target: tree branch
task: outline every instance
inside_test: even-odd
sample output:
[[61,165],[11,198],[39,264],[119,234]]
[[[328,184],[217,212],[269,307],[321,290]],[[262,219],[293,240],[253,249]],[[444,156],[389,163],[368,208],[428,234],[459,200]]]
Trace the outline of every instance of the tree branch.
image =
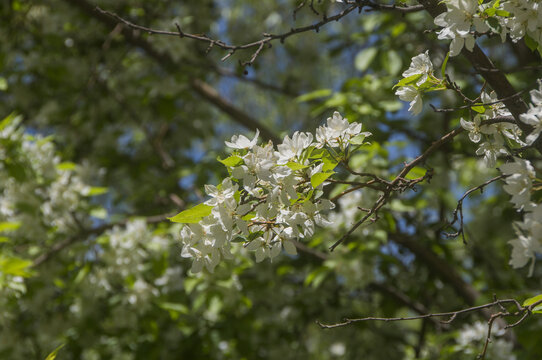
[[[189,82],[190,87],[211,104],[224,112],[234,121],[252,130],[259,129],[262,137],[267,140],[272,140],[275,142],[279,139],[270,129],[236,107],[222,97],[209,85],[201,80],[197,79]],[[158,64],[171,73],[176,73],[181,69],[183,65],[176,63],[170,55],[160,51],[136,32],[127,27],[123,27],[121,31],[127,42],[134,46],[141,48],[149,57],[155,60]],[[109,16],[99,12],[94,11],[95,7],[85,0],[64,0],[68,3],[78,8],[88,16],[107,26],[114,28],[118,25],[117,21]]]
[[278,40],[282,43],[289,37],[293,35],[310,31],[314,31],[318,32],[321,27],[333,21],[337,21],[344,17],[357,8],[361,9],[366,4],[365,0],[360,2],[351,4],[347,7],[337,14],[330,17],[324,15],[322,20],[314,24],[291,29],[287,32],[279,34],[270,34],[264,33],[262,39],[241,45],[229,44],[221,40],[213,39],[206,35],[193,34],[184,32],[177,23],[177,31],[172,31],[158,30],[135,24],[112,12],[104,10],[98,7],[94,8],[98,13],[104,16],[110,17],[113,21],[122,23],[132,29],[142,31],[149,34],[172,36],[183,38],[187,38],[201,42],[208,43],[210,47],[216,46],[224,50],[228,50],[228,53],[221,59],[224,61],[239,50],[256,49],[253,53],[250,60],[240,63],[244,66],[251,66],[265,46],[270,47],[272,41]]
[[474,192],[479,190],[483,193],[484,188],[492,183],[504,178],[508,175],[501,174],[477,186],[466,191],[463,195],[458,201],[456,209],[453,212],[453,217],[452,221],[445,225],[444,228],[453,226],[459,219],[460,223],[460,226],[456,233],[450,234],[446,234],[447,237],[455,238],[461,234],[464,245],[467,243],[465,238],[463,229],[464,225],[463,220],[463,203],[464,199]]

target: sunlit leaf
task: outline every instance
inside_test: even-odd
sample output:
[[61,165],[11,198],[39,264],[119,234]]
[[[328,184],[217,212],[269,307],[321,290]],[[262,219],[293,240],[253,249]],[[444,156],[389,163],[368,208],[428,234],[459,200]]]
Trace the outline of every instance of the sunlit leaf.
[[46,360],[55,360],[59,351],[66,345],[64,344],[63,344],[59,346],[44,359]]
[[14,231],[20,228],[21,224],[20,222],[0,222],[0,232],[9,232]]
[[14,276],[29,277],[33,274],[30,268],[32,265],[32,261],[23,259],[17,257],[5,256],[0,256],[0,273],[2,273]]
[[[522,305],[525,307],[529,306],[536,303],[540,301],[542,301],[542,294],[529,298],[524,301]],[[539,304],[532,309],[533,311],[533,313],[542,313],[542,303],[540,304]]]
[[296,100],[298,102],[306,102],[312,100],[330,96],[332,94],[332,90],[330,89],[321,89],[311,92],[307,93],[297,97]]
[[374,59],[378,52],[378,49],[375,47],[369,47],[362,50],[356,55],[355,60],[355,66],[357,70],[361,71],[365,71],[370,65]]
[[190,209],[184,211],[172,217],[168,218],[170,221],[178,223],[197,223],[203,218],[210,215],[213,207],[202,203],[197,205]]
[[240,157],[236,155],[232,155],[227,158],[223,159],[217,158],[217,160],[223,164],[228,167],[235,167],[242,164],[243,163],[243,159]]
[[317,173],[311,176],[311,185],[315,188],[322,184],[322,183],[335,173],[334,171],[330,171],[326,172],[323,172]]

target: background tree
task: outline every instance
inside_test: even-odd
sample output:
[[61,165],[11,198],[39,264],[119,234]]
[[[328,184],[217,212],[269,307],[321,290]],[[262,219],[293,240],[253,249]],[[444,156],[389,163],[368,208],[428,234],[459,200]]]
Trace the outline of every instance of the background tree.
[[[474,122],[460,127],[460,118],[471,122],[476,114],[494,111],[491,102],[502,100],[512,121],[528,135],[532,129],[517,119],[528,110],[529,91],[539,87],[534,80],[541,77],[539,38],[530,35],[540,30],[540,19],[525,37],[512,27],[507,42],[487,29],[472,27],[478,46],[449,58],[450,40],[436,33],[449,22],[449,18],[432,19],[449,9],[435,1],[406,2],[220,1],[179,2],[54,0],[8,1],[0,4],[0,110],[5,119],[0,123],[0,356],[9,359],[42,359],[61,343],[58,359],[240,358],[469,359],[484,351],[489,359],[537,359],[542,351],[537,335],[541,321],[535,316],[495,319],[493,342],[484,350],[489,317],[504,310],[497,305],[444,319],[431,317],[405,322],[363,321],[327,330],[316,324],[338,324],[343,318],[402,317],[459,310],[508,298],[523,300],[540,293],[540,267],[511,269],[509,240],[515,238],[512,222],[523,217],[509,201],[501,172],[485,165],[472,141]],[[231,260],[221,261],[213,273],[191,274],[192,261],[181,257],[180,226],[165,219],[206,199],[203,184],[218,184],[228,171],[215,159],[229,156],[223,144],[235,134],[259,130],[261,139],[278,144],[296,130],[314,132],[335,110],[372,133],[371,141],[350,157],[349,168],[392,182],[408,162],[425,153],[411,168],[404,187],[391,192],[375,218],[349,234],[350,225],[364,218],[382,194],[367,186],[347,193],[353,184],[334,184],[325,190],[338,206],[329,217],[334,224],[295,244],[298,255],[284,255],[256,264],[253,252],[238,245]],[[394,89],[415,56],[427,52],[444,89],[423,94],[423,112],[413,117]],[[493,21],[510,9],[486,0],[488,21],[495,31],[507,27]],[[515,151],[537,167],[541,157],[536,143]],[[338,167],[335,181],[360,181],[347,168]],[[517,327],[502,332],[505,319],[511,323],[523,319]],[[246,50],[222,45],[254,43]],[[483,91],[497,93],[491,101],[480,97]],[[173,36],[151,34],[153,29],[171,32]],[[498,159],[497,167],[509,161],[512,156]],[[328,250],[347,233],[344,243]],[[507,311],[515,312],[513,304],[503,303]]]

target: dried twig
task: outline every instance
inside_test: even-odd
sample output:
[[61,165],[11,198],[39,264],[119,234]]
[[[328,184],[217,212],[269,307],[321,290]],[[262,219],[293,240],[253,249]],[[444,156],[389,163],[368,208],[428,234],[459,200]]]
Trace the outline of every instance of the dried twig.
[[340,12],[332,16],[328,17],[324,15],[320,21],[310,25],[290,29],[290,31],[280,34],[270,34],[264,33],[262,39],[241,45],[229,44],[220,40],[214,39],[204,34],[193,34],[183,31],[180,26],[176,23],[177,31],[172,31],[158,30],[135,24],[123,18],[115,13],[101,9],[100,7],[96,7],[95,11],[108,16],[125,25],[132,29],[142,31],[149,34],[173,36],[192,39],[198,41],[207,43],[211,46],[215,46],[229,51],[222,59],[223,62],[237,51],[254,48],[256,49],[249,61],[242,62],[242,65],[247,66],[252,64],[266,45],[270,45],[272,41],[278,40],[282,43],[289,37],[293,35],[310,31],[314,31],[318,32],[321,27],[331,22],[339,20],[347,15],[357,8],[361,9],[363,6],[367,6],[365,0],[351,4]]
[[463,212],[463,203],[464,199],[474,192],[480,190],[481,193],[483,193],[484,188],[492,183],[497,181],[506,177],[508,175],[499,175],[475,187],[470,189],[464,193],[462,197],[458,201],[457,206],[453,212],[453,217],[452,221],[448,223],[441,229],[452,226],[459,220],[460,224],[459,229],[454,233],[447,233],[445,234],[447,237],[454,238],[460,235],[462,236],[463,243],[467,244],[464,233]]
[[[430,103],[430,107],[436,112],[452,112],[470,108],[474,105],[474,101],[470,100],[466,96],[462,95],[465,102],[469,102],[469,104],[452,108],[438,108],[431,104]],[[486,103],[480,103],[475,105],[480,106],[487,106],[496,104],[510,100],[520,96],[526,92],[530,89],[524,89],[510,96],[490,102]],[[460,92],[459,88],[453,88],[454,91],[459,91]]]
[[[450,324],[460,315],[489,309],[497,306],[501,311],[492,314],[488,322],[488,329],[487,334],[482,351],[477,357],[477,359],[484,359],[491,339],[492,328],[495,321],[500,318],[511,317],[519,317],[519,320],[511,324],[506,325],[503,329],[508,329],[517,326],[531,315],[534,308],[542,304],[542,299],[528,306],[523,306],[515,299],[507,299],[499,300],[495,299],[493,302],[460,310],[449,312],[424,314],[410,317],[393,317],[389,318],[385,317],[346,318],[342,322],[333,324],[325,324],[319,321],[316,323],[323,329],[330,329],[348,326],[355,323],[371,321],[378,321],[389,322],[406,321],[448,317],[448,319],[439,321],[443,324]],[[505,306],[514,306],[515,310],[511,311],[507,310]]]

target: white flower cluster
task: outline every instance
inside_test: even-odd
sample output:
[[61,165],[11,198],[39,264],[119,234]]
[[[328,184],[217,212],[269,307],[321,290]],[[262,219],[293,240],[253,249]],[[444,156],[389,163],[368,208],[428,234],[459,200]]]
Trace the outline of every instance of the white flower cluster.
[[509,12],[511,16],[502,18],[501,22],[506,26],[502,33],[508,32],[511,38],[515,42],[524,37],[526,34],[538,44],[542,44],[542,6],[539,0],[510,0],[506,2],[502,1],[501,7],[504,11]]
[[[480,321],[479,321],[471,325],[465,325],[460,331],[457,339],[458,349],[466,354],[477,354],[480,350],[480,345],[486,339],[488,330],[487,327],[488,325]],[[491,346],[488,347],[486,356],[488,359],[503,360],[514,360],[517,358],[513,353],[513,343],[502,338],[495,339],[495,337],[501,337],[505,331],[498,324],[494,324],[492,331],[492,339]]]
[[437,79],[433,74],[433,65],[429,57],[428,50],[426,52],[413,57],[409,68],[403,72],[403,78],[396,86],[398,88],[395,94],[402,100],[410,102],[409,111],[414,115],[419,114],[422,110],[423,105],[422,96],[424,92],[432,91],[442,89],[442,80]]
[[510,263],[514,268],[524,267],[532,259],[529,271],[529,277],[533,274],[536,257],[536,253],[542,253],[542,205],[532,202],[531,193],[536,175],[533,167],[529,161],[517,158],[513,162],[507,163],[499,167],[501,171],[506,176],[504,190],[512,196],[511,201],[516,209],[525,211],[523,221],[514,223],[514,229],[518,238],[508,241],[512,247],[512,253]]
[[[524,211],[524,217],[522,222],[516,222],[514,226],[517,238],[508,242],[512,245],[512,253],[510,264],[515,268],[524,267],[532,259],[529,274],[533,273],[536,253],[542,253],[542,205],[532,201],[531,196],[534,181],[536,177],[535,170],[531,163],[527,160],[514,157],[514,161],[503,164],[499,168],[503,175],[507,175],[503,189],[511,196],[511,202],[518,211]],[[531,144],[537,139],[542,129],[542,82],[540,82],[540,89],[531,91],[532,103],[528,112],[520,115],[520,119],[533,127],[533,131],[528,135],[525,142],[520,139],[521,133],[520,129],[514,124],[504,122],[495,124],[484,125],[482,121],[500,116],[511,116],[502,103],[497,103],[489,105],[484,105],[484,112],[476,115],[472,121],[467,121],[461,118],[461,126],[468,131],[470,140],[477,144],[485,138],[476,151],[476,155],[483,155],[485,165],[490,168],[495,166],[499,155],[510,155],[504,145],[506,140],[519,146]],[[493,103],[497,100],[495,93],[490,95],[483,93],[482,98],[483,103]]]
[[529,145],[533,143],[538,137],[542,131],[542,78],[539,82],[539,90],[532,90],[530,93],[532,102],[528,111],[524,114],[520,115],[520,120],[525,123],[530,125],[533,127],[533,131],[527,136],[526,141]]
[[[513,41],[517,41],[527,35],[539,45],[542,44],[542,8],[538,0],[514,0],[483,3],[477,0],[445,0],[447,11],[434,18],[434,23],[443,28],[437,33],[439,39],[447,39],[452,40],[450,46],[450,56],[457,56],[464,47],[471,52],[475,44],[475,33],[485,33],[489,31],[499,34],[504,42],[508,33]],[[488,19],[496,19],[497,25],[489,23]]]
[[60,157],[55,154],[55,147],[49,138],[26,135],[20,125],[20,118],[13,118],[0,132],[0,137],[3,149],[0,153],[0,221],[16,222],[24,225],[24,238],[42,238],[49,228],[55,228],[57,233],[66,233],[73,229],[77,229],[78,225],[74,222],[73,213],[86,203],[82,199],[88,195],[91,187],[85,184],[75,170],[75,164],[62,164]]
[[242,242],[247,249],[255,252],[257,262],[277,256],[283,248],[289,254],[296,254],[295,239],[313,236],[315,225],[323,226],[330,223],[322,213],[333,208],[334,204],[326,199],[322,199],[322,189],[327,179],[334,174],[333,170],[354,146],[361,146],[369,132],[362,133],[360,123],[350,123],[336,111],[327,121],[327,125],[317,128],[315,138],[312,133],[296,132],[291,138],[287,136],[275,149],[272,142],[257,146],[257,135],[252,141],[244,136],[234,136],[226,145],[234,150],[233,155],[220,161],[228,167],[231,176],[225,178],[219,186],[205,185],[205,191],[211,197],[206,202],[172,217],[171,221],[189,223],[180,231],[183,244],[182,256],[193,259],[192,272],[199,272],[205,267],[212,272],[222,258],[230,258],[231,242]]
[[512,253],[510,263],[514,268],[518,268],[523,267],[528,264],[531,259],[532,261],[529,270],[529,277],[533,274],[536,257],[536,253],[542,254],[542,206],[538,205],[533,208],[525,214],[522,222],[515,222],[515,232],[518,237],[508,242],[512,245]]
[[482,103],[487,105],[481,105],[472,121],[467,121],[461,117],[460,123],[463,128],[468,131],[470,140],[476,143],[480,143],[480,147],[476,150],[476,154],[483,156],[485,165],[489,168],[495,167],[497,158],[501,155],[506,155],[509,153],[504,146],[506,138],[522,146],[526,145],[520,139],[521,131],[516,124],[504,122],[493,124],[481,124],[485,120],[492,119],[497,117],[510,116],[510,113],[501,102],[497,102],[497,96],[493,91],[490,95],[484,92],[481,95]]
[[485,22],[480,16],[479,11],[479,4],[478,0],[446,0],[447,11],[437,16],[434,20],[435,24],[443,28],[437,33],[439,39],[451,39],[450,50],[450,56],[455,56],[459,54],[464,46],[468,51],[472,51],[475,43],[475,39],[471,30],[472,26],[476,32],[485,32],[489,30],[489,26]]
[[[93,188],[84,183],[79,173],[80,168],[72,163],[62,163],[50,138],[46,137],[29,135],[21,125],[22,118],[11,115],[0,121],[0,241],[3,245],[0,249],[0,291],[2,296],[11,295],[18,296],[26,291],[24,278],[32,275],[31,267],[32,261],[28,260],[29,255],[35,257],[36,246],[28,247],[27,243],[42,244],[55,241],[57,236],[64,236],[78,232],[81,224],[86,224],[90,221],[87,216],[81,216],[76,220],[77,215],[83,213],[88,214],[91,207],[86,198]],[[29,254],[15,248],[28,248]]]
[[121,298],[128,305],[137,305],[138,312],[151,304],[150,299],[158,297],[161,291],[163,291],[162,287],[177,283],[180,276],[180,269],[172,267],[162,277],[149,281],[152,277],[145,276],[148,271],[150,262],[154,259],[159,259],[163,254],[163,250],[171,247],[171,238],[154,234],[143,219],[136,219],[128,222],[125,227],[117,226],[106,232],[100,241],[102,250],[99,254],[100,266],[94,266],[86,279],[93,293],[87,296],[98,297],[107,296],[111,293],[116,292],[122,287],[126,295]]

